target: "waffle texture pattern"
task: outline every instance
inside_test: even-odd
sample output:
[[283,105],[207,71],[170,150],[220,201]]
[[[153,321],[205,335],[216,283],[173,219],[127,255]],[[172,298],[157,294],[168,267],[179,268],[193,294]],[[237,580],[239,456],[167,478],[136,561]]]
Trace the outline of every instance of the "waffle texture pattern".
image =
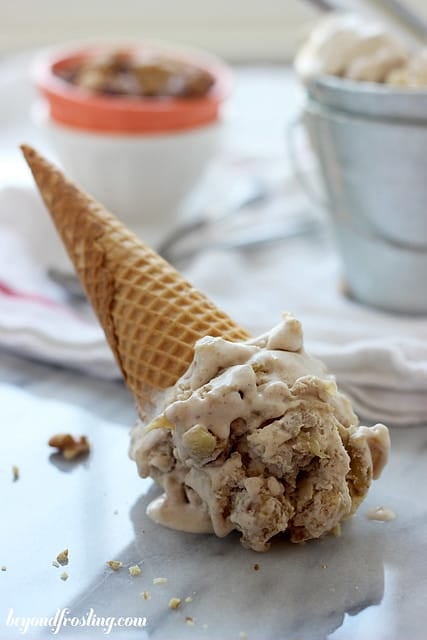
[[249,334],[194,287],[168,263],[130,231],[99,203],[76,186],[55,167],[33,149],[24,145],[22,149],[44,201],[61,237],[127,383],[138,403],[144,400],[144,388],[164,389],[174,384],[188,367],[192,359],[194,343],[204,335],[220,336],[233,341],[248,339]]

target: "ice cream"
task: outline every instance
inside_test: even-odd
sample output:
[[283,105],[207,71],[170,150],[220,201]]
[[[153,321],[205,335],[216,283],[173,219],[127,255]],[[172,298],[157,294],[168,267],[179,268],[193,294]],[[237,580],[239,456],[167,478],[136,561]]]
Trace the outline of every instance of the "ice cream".
[[[108,210],[82,191],[36,151],[24,145],[23,152],[120,367],[125,380],[134,395],[142,418],[132,432],[130,453],[143,477],[150,476],[162,486],[165,494],[152,503],[147,512],[155,520],[167,526],[193,532],[212,532],[223,537],[235,529],[241,533],[243,545],[264,552],[275,535],[286,532],[294,543],[318,537],[337,529],[341,521],[351,515],[365,496],[372,479],[378,477],[387,459],[389,440],[386,426],[360,427],[347,399],[341,394],[322,364],[304,351],[300,324],[287,314],[276,328],[256,339],[197,290],[170,265],[122,225]],[[158,398],[155,417],[146,418],[151,400]]]
[[293,542],[302,542],[336,530],[341,521],[352,515],[366,494],[372,479],[378,477],[387,459],[389,447],[388,429],[383,425],[360,427],[348,399],[338,391],[333,377],[328,374],[322,363],[305,352],[300,322],[286,313],[281,323],[263,336],[240,343],[232,343],[221,338],[203,338],[196,343],[194,359],[188,370],[162,398],[158,415],[147,424],[137,423],[132,433],[130,453],[143,477],[151,476],[163,487],[164,493],[147,507],[149,516],[163,525],[180,530],[224,536],[235,530],[240,532],[243,545],[257,551],[268,550],[271,538],[285,532]]
[[405,65],[391,71],[387,76],[385,81],[387,84],[410,89],[427,89],[427,48],[424,48],[418,53],[410,58]]
[[306,43],[302,47],[295,58],[295,68],[300,78],[306,83],[320,76],[327,75],[333,75],[359,81],[384,82],[387,76],[394,70],[405,65],[408,59],[408,52],[402,42],[396,37],[384,26],[368,21],[365,17],[349,13],[337,13],[320,20],[311,33]]
[[210,72],[177,57],[173,58],[158,50],[147,47],[133,52],[125,49],[112,49],[73,59],[68,65],[61,66],[54,71],[56,75],[67,82],[71,83],[84,90],[107,96],[125,96],[158,98],[175,97],[186,98],[201,97],[206,95],[214,83],[214,78]]

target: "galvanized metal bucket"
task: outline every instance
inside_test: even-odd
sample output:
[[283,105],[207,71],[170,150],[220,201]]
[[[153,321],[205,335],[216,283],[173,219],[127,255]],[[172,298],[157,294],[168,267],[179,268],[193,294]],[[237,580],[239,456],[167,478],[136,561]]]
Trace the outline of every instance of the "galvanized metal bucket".
[[337,78],[324,78],[313,83],[309,88],[303,119],[313,148],[318,158],[346,276],[351,293],[362,302],[389,310],[412,313],[427,313],[427,92],[403,90],[399,91],[380,85],[350,82]]

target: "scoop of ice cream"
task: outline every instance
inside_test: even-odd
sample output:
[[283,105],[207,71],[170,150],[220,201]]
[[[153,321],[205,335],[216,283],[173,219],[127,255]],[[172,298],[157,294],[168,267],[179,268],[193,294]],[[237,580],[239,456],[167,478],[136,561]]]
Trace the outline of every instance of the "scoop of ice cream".
[[290,315],[284,315],[281,323],[263,336],[243,343],[233,343],[220,338],[204,338],[196,343],[194,359],[188,371],[165,396],[159,415],[146,425],[137,424],[132,433],[130,453],[143,477],[152,476],[163,488],[165,493],[148,507],[148,515],[165,526],[192,532],[212,532],[221,537],[235,530],[240,531],[243,545],[261,552],[269,548],[269,540],[279,533],[287,533],[291,541],[300,542],[321,536],[336,529],[340,522],[352,514],[366,494],[372,479],[378,476],[387,459],[389,444],[388,429],[381,424],[371,428],[357,426],[357,419],[347,398],[337,390],[335,382],[322,363],[305,352],[300,323]]
[[427,88],[427,48],[424,48],[418,53],[412,56],[405,65],[391,71],[387,76],[385,82],[388,84],[398,87],[402,87],[410,89],[420,89]]
[[295,58],[295,68],[302,81],[307,83],[316,78],[325,75],[333,75],[361,81],[382,82],[392,70],[405,64],[408,56],[404,46],[399,40],[388,32],[382,25],[369,22],[362,16],[344,13],[337,13],[320,20],[311,33],[306,43],[302,47]]

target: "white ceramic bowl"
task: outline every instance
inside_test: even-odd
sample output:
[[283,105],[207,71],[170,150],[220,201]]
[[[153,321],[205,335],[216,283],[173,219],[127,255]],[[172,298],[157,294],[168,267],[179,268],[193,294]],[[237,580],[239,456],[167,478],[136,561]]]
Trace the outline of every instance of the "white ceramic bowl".
[[221,147],[224,124],[219,122],[180,132],[151,135],[112,135],[79,131],[52,121],[43,107],[38,105],[33,111],[35,120],[45,133],[66,174],[118,216],[123,222],[147,241],[155,244],[175,222],[180,207],[198,183],[209,164]]
[[[142,43],[74,45],[45,52],[35,61],[33,75],[40,97],[33,110],[35,119],[45,132],[66,174],[115,213],[124,223],[144,237],[148,242],[155,243],[175,221],[178,212],[186,197],[192,192],[221,145],[223,127],[221,110],[231,88],[231,74],[226,64],[205,52],[161,43]],[[185,98],[151,98],[97,94],[67,82],[61,75],[75,65],[96,56],[117,50],[140,51],[153,50],[193,65],[210,73],[214,82],[205,96]]]

